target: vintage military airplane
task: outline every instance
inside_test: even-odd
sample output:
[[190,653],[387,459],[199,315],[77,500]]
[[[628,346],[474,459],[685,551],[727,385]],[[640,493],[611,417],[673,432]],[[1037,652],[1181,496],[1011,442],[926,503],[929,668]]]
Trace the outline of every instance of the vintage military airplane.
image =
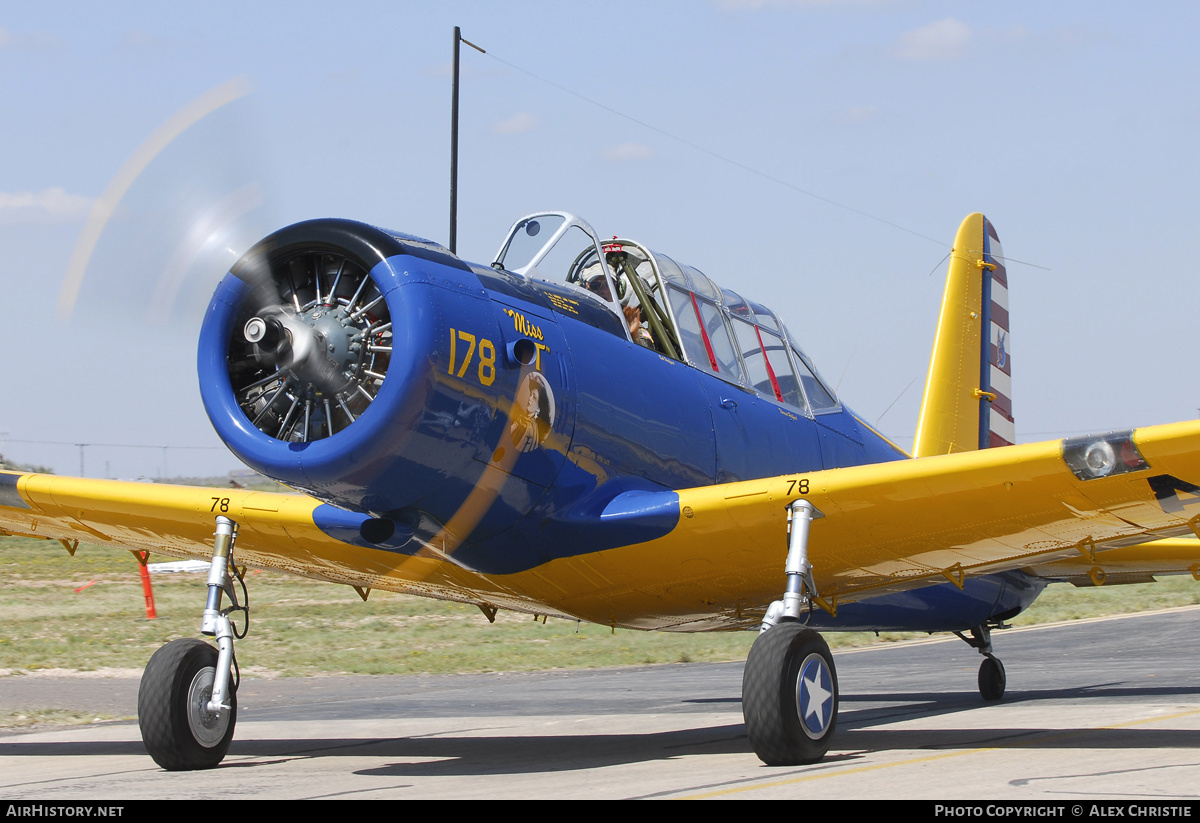
[[146,667],[139,695],[139,722],[149,754],[167,770],[215,767],[229,748],[236,720],[235,579],[245,566],[268,567],[335,583],[476,603],[489,616],[503,608],[630,628],[684,631],[761,629],[744,669],[743,708],[751,746],[766,764],[810,763],[824,756],[837,723],[838,689],[833,659],[817,629],[954,631],[984,655],[977,682],[984,699],[999,699],[1005,688],[1004,668],[992,654],[991,631],[1028,606],[1051,580],[1098,584],[1189,571],[1200,580],[1200,542],[1177,537],[1200,532],[1200,421],[1014,446],[1005,265],[995,230],[981,214],[968,216],[955,240],[912,459],[841,404],[776,314],[634,240],[603,242],[586,223],[567,213],[540,213],[517,221],[490,267],[468,263],[429,241],[348,221],[317,220],[288,227],[262,240],[224,277],[211,302],[201,333],[198,363],[203,399],[215,429],[240,460],[304,495],[163,486],[32,474],[0,474],[0,530],[74,544],[82,539],[175,556],[212,558],[201,630],[218,644],[176,639],[157,651]]

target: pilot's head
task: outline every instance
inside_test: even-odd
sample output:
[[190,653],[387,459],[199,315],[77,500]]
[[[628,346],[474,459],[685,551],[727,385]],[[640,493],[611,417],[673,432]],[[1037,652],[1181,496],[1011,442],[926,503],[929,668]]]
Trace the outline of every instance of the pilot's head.
[[585,279],[585,288],[605,300],[611,302],[612,297],[607,278],[603,271],[599,271]]

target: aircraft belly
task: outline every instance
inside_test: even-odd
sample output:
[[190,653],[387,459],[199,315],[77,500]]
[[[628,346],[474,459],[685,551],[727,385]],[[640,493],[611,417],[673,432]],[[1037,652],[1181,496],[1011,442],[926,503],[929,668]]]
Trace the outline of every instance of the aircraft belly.
[[962,631],[997,617],[1007,619],[1026,609],[1047,585],[1045,581],[1014,571],[965,579],[963,589],[949,583],[881,596],[840,606],[836,618],[819,609],[812,614],[810,625],[827,631]]

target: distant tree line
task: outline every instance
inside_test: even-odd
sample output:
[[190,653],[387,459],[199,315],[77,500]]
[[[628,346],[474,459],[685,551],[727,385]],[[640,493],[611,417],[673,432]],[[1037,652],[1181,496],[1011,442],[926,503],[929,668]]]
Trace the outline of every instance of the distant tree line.
[[8,461],[1,453],[0,456],[0,470],[15,471],[35,473],[54,474],[54,469],[45,466]]

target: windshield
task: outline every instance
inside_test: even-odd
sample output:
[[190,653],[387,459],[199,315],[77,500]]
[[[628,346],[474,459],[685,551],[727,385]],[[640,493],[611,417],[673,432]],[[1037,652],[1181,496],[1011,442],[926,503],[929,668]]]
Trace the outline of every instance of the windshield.
[[516,272],[528,266],[566,220],[563,215],[556,214],[538,215],[520,220],[512,229],[506,244],[496,261],[505,269]]

